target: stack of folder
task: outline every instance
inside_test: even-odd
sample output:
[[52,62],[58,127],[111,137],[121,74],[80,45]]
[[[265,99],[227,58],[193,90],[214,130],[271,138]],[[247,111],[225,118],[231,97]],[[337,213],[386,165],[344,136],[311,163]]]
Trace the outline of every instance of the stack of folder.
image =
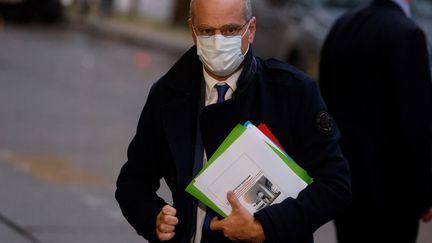
[[231,207],[226,197],[228,191],[233,191],[240,202],[251,214],[267,206],[280,202],[289,197],[295,198],[313,179],[288,155],[275,137],[265,124],[261,124],[257,127],[248,122],[243,125],[238,124],[231,132],[198,174],[187,187],[186,191],[195,197],[202,203],[209,207],[222,216],[227,217],[231,211]]

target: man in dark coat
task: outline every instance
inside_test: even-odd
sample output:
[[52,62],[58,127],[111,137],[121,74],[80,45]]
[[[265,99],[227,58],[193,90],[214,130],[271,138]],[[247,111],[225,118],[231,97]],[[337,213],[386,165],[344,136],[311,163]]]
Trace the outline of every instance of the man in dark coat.
[[335,221],[339,243],[372,242],[415,242],[417,235],[420,217],[429,222],[432,216],[431,136],[432,112],[432,87],[425,36],[423,32],[410,18],[409,1],[374,0],[367,6],[348,13],[339,18],[331,30],[323,47],[320,71],[320,85],[323,96],[341,131],[341,148],[351,167],[353,200],[349,210]]
[[[350,200],[350,180],[347,162],[341,153],[338,143],[339,133],[320,96],[317,83],[290,65],[274,60],[264,61],[254,56],[250,45],[254,40],[256,24],[248,0],[196,0],[191,2],[191,12],[190,25],[196,46],[192,47],[162,78],[153,85],[140,118],[136,134],[128,148],[128,160],[122,168],[117,183],[116,197],[124,215],[137,232],[151,242],[165,241],[176,242],[229,242],[233,241],[256,242],[287,242],[294,243],[313,242],[313,232],[327,222],[331,220],[347,206]],[[227,196],[233,209],[231,214],[222,221],[214,217],[208,230],[202,224],[207,209],[184,191],[205,160],[211,156],[234,127],[247,121],[257,124],[266,124],[289,154],[315,180],[294,198],[287,198],[282,203],[269,206],[251,215],[230,192]],[[156,194],[163,177],[172,192],[174,204],[170,206]],[[227,87],[226,94],[218,98],[220,85]]]

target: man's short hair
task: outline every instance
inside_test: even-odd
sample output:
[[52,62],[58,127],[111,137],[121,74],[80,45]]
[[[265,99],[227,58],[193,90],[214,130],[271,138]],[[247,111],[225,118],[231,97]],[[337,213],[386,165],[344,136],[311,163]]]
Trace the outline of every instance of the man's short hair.
[[[252,9],[251,0],[243,0],[244,6],[243,8],[244,12],[245,18],[248,22],[252,17],[253,15]],[[194,14],[193,11],[193,5],[195,1],[196,0],[191,0],[190,2],[189,13],[189,17],[192,21],[193,19]]]

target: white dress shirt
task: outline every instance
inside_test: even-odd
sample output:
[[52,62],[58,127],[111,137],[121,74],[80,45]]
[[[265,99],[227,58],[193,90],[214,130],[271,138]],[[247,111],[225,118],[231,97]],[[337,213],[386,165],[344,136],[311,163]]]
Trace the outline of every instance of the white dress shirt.
[[[217,102],[218,95],[217,90],[215,87],[217,85],[229,84],[229,88],[225,95],[225,101],[231,98],[233,93],[237,87],[237,82],[242,70],[242,68],[233,74],[225,81],[219,81],[210,76],[204,68],[203,71],[206,86],[205,93],[205,106],[211,105]],[[191,240],[192,243],[200,243],[202,235],[202,229],[206,213],[206,206],[200,203],[199,202],[197,210],[196,230],[195,235]],[[203,164],[205,164],[207,161],[206,153],[204,152]]]

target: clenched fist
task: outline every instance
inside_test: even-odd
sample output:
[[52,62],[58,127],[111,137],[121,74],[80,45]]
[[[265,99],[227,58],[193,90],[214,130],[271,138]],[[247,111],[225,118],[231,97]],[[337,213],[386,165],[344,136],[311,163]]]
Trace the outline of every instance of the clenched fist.
[[156,221],[156,233],[160,241],[165,241],[169,240],[173,238],[175,234],[175,227],[178,222],[178,218],[174,215],[176,215],[176,209],[169,205],[165,205],[161,210],[157,216]]

